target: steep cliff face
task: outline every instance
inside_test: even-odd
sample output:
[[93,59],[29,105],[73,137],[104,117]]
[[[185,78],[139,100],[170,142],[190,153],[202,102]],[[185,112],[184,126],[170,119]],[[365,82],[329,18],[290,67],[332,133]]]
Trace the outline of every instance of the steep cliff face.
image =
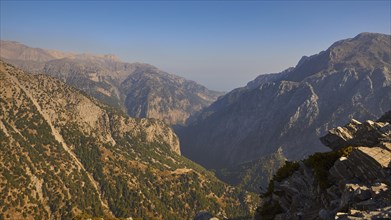
[[223,167],[257,159],[262,156],[275,152],[278,148],[282,148],[286,156],[291,159],[300,159],[314,152],[327,150],[320,142],[317,137],[326,134],[327,130],[340,124],[344,124],[353,118],[360,120],[380,117],[386,110],[391,109],[391,61],[390,57],[391,35],[364,33],[353,38],[337,42],[325,51],[310,57],[303,57],[296,66],[280,73],[259,76],[245,87],[236,89],[225,95],[204,110],[196,117],[191,119],[191,124],[187,127],[178,130],[182,145],[183,154],[195,161],[209,167]]
[[30,75],[0,61],[0,192],[0,217],[7,219],[48,219],[71,218],[76,216],[115,217],[135,217],[168,219],[172,218],[187,219],[194,217],[197,211],[206,209],[214,211],[214,215],[221,217],[250,215],[252,209],[249,205],[254,196],[238,189],[229,186],[219,181],[209,172],[181,156],[178,139],[169,126],[159,120],[130,118],[114,109],[105,105],[56,79],[43,75]]
[[209,90],[203,86],[196,83],[174,75],[166,73],[148,64],[136,63],[129,63],[121,62],[118,58],[113,55],[99,55],[64,53],[65,52],[47,50],[36,48],[32,48],[16,42],[1,41],[1,47],[0,56],[9,62],[29,72],[49,75],[57,78],[81,90],[103,102],[112,106],[122,109],[133,117],[146,117],[160,119],[171,125],[176,124],[185,124],[189,116],[199,111],[210,104],[218,98],[222,93]]
[[[391,139],[391,121],[367,121],[363,123],[354,120],[343,127],[330,130],[328,134],[322,138],[323,142],[334,151],[315,154],[304,160],[297,163],[289,163],[279,170],[269,186],[269,191],[263,195],[263,204],[258,210],[257,219],[361,219],[368,219],[387,218],[391,217]],[[385,114],[382,119],[391,117],[391,111]]]
[[129,115],[136,117],[158,118],[170,124],[176,124],[183,125],[189,117],[215,101],[222,93],[211,91],[196,83],[177,76],[166,73],[152,66],[146,65],[140,67],[127,77],[121,84],[121,88],[125,95],[125,105]]

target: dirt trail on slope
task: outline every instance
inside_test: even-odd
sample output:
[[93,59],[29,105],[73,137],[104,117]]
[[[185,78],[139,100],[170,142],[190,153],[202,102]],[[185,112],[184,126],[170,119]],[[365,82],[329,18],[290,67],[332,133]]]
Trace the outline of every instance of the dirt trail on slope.
[[6,75],[12,79],[22,90],[26,95],[33,103],[37,109],[38,111],[43,117],[46,121],[50,127],[53,135],[57,141],[61,144],[64,149],[71,157],[77,166],[86,173],[91,183],[95,189],[98,195],[101,204],[109,215],[114,216],[112,212],[110,210],[107,204],[107,202],[103,201],[98,185],[98,184],[94,179],[91,174],[87,171],[77,157],[70,149],[66,144],[62,137],[58,131],[53,125],[48,115],[42,111],[41,107],[28,90],[22,86],[18,79],[14,76],[10,74],[6,71],[4,71]]

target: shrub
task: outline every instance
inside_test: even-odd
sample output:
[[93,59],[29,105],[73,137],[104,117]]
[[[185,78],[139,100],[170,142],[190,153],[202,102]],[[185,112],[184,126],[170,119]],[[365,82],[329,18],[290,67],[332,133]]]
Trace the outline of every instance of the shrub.
[[353,148],[351,147],[347,147],[341,149],[337,151],[326,152],[322,153],[316,153],[310,156],[306,159],[303,161],[305,165],[312,168],[314,172],[315,177],[319,185],[322,189],[325,189],[331,186],[332,183],[330,182],[328,177],[330,168],[334,165],[335,161],[341,157],[345,157],[349,155]]
[[299,169],[299,164],[298,162],[294,162],[286,161],[283,167],[280,168],[276,173],[273,178],[273,180],[280,182],[293,174],[293,173]]
[[268,187],[266,192],[260,195],[260,197],[266,197],[271,195],[274,190],[274,181],[276,181],[280,182],[285,179],[292,175],[294,172],[298,170],[300,166],[298,162],[294,162],[286,161],[284,165],[280,168],[269,182]]

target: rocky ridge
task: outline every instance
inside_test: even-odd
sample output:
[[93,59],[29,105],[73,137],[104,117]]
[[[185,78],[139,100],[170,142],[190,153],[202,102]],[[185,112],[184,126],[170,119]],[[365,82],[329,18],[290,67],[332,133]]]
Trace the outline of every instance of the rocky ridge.
[[263,194],[263,204],[258,210],[257,219],[386,219],[391,218],[391,137],[390,123],[391,110],[376,122],[369,120],[363,123],[353,120],[343,127],[331,129],[328,134],[321,138],[324,143],[333,150],[332,152],[315,154],[306,159],[295,164],[289,163],[279,170],[269,186],[269,191]]
[[160,120],[130,118],[113,108],[105,105],[56,79],[43,75],[34,75],[28,74],[0,60],[0,211],[0,219],[30,219],[87,218],[96,217],[113,218],[142,217],[146,219],[189,219],[194,217],[198,210],[213,210],[213,214],[220,218],[250,215],[252,208],[250,204],[257,199],[253,194],[227,185],[220,181],[211,173],[180,155],[179,140],[170,127]]
[[281,147],[285,156],[289,159],[297,160],[316,152],[328,150],[321,143],[317,137],[325,135],[329,129],[348,122],[352,117],[358,120],[373,119],[380,117],[386,110],[391,109],[391,36],[382,34],[368,33],[362,33],[353,38],[339,41],[331,45],[328,49],[310,57],[303,57],[294,68],[290,68],[280,73],[261,75],[251,82],[245,87],[236,89],[223,96],[196,116],[190,119],[191,123],[186,127],[176,130],[181,140],[183,154],[193,160],[209,168],[219,168],[232,166],[258,159],[262,156],[273,154]]
[[140,63],[129,63],[123,62],[114,55],[76,54],[30,47],[16,42],[6,41],[0,41],[0,57],[8,62],[21,68],[28,72],[53,76],[81,90],[103,102],[112,106],[123,109],[130,116],[139,118],[144,117],[160,119],[171,125],[176,124],[184,125],[191,114],[194,114],[210,104],[218,98],[222,93],[209,90],[203,86],[189,80],[162,71],[152,65]]

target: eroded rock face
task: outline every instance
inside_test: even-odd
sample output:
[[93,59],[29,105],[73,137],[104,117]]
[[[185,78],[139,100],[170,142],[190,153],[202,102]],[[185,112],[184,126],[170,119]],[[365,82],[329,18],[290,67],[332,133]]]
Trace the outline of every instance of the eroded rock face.
[[1,47],[0,56],[8,62],[21,68],[28,72],[49,75],[57,78],[81,90],[103,102],[112,106],[123,109],[130,117],[159,119],[171,125],[178,124],[182,125],[185,124],[190,115],[196,113],[216,100],[222,93],[209,90],[205,87],[194,82],[178,76],[164,72],[153,66],[148,64],[138,63],[129,63],[123,62],[114,55],[79,54],[75,54],[29,47],[20,43],[7,41],[0,41]]
[[[326,50],[312,56],[303,58],[296,66],[280,73],[274,74],[261,75],[244,87],[236,89],[223,96],[192,119],[192,123],[184,129],[178,131],[182,146],[182,153],[191,159],[207,167],[216,168],[233,165],[252,160],[275,152],[278,148],[282,148],[288,159],[298,160],[317,152],[329,150],[320,142],[318,137],[326,134],[331,128],[345,124],[354,118],[361,121],[378,118],[387,110],[391,109],[391,60],[384,57],[391,57],[390,50],[391,35],[363,33],[354,38],[337,42]],[[359,126],[353,123],[352,127],[341,130],[335,129],[335,141],[331,136],[329,141],[341,147],[354,135]],[[365,144],[373,146],[377,136],[372,137],[375,133],[368,133],[368,137],[361,137],[369,141]],[[375,124],[367,126],[378,126]]]
[[[280,213],[275,213],[275,219],[322,219],[356,219],[391,218],[391,208],[391,134],[388,129],[390,124],[384,120],[376,122],[368,121],[361,123],[353,119],[352,122],[343,127],[332,129],[326,136],[322,137],[322,142],[326,144],[335,152],[350,149],[350,153],[335,159],[328,157],[332,165],[330,169],[321,166],[325,164],[321,162],[301,163],[299,168],[280,182],[274,181],[274,188],[270,196],[265,197],[263,208],[273,205],[281,208]],[[383,119],[391,117],[391,111],[380,117]],[[322,187],[320,183],[325,181],[328,183]],[[256,218],[263,219],[261,214]]]
[[171,125],[184,125],[189,117],[215,101],[222,93],[212,91],[194,82],[162,71],[152,66],[143,65],[134,71],[121,83],[120,87],[122,92],[125,96],[124,104],[129,115],[136,117],[143,117],[160,119]]
[[363,123],[358,122],[358,121],[353,119],[352,121],[343,127],[338,127],[330,130],[324,137],[320,138],[323,144],[327,146],[333,150],[337,150],[349,146],[367,146],[371,147],[376,145],[383,141],[387,141],[391,133],[391,124],[387,122],[375,122],[369,120]]

